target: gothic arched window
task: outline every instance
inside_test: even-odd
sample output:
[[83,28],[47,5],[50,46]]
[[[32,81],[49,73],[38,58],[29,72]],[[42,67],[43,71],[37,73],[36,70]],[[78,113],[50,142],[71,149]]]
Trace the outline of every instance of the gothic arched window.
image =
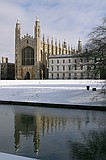
[[22,65],[34,65],[34,49],[30,47],[27,47],[23,49],[22,52]]

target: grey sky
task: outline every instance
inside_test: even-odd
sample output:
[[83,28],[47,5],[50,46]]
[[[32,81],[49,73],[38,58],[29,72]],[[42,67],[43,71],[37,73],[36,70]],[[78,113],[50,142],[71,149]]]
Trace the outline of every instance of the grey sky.
[[88,33],[89,33],[94,26],[101,24],[102,20],[106,15],[106,0],[0,0],[0,57],[5,56],[9,57],[9,61],[10,61],[14,62],[15,48],[14,40],[15,36],[14,34],[15,32],[15,25],[18,17],[20,19],[22,36],[27,33],[33,35],[34,23],[36,19],[36,16],[39,16],[40,20],[41,28],[41,37],[44,33],[45,35],[45,39],[48,35],[51,40],[52,37],[58,41],[61,40],[61,44],[64,39],[66,39],[67,43],[72,44],[73,47],[77,47],[77,42],[79,38],[81,39],[83,44],[86,42]]

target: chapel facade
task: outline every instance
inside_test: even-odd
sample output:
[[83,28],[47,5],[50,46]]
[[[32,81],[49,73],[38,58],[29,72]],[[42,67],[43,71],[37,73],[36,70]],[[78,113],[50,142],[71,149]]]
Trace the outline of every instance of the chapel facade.
[[17,21],[15,31],[15,79],[43,79],[47,78],[47,61],[45,53],[43,53],[41,52],[41,48],[40,27],[40,22],[38,17],[37,17],[35,22],[34,29],[34,36],[31,36],[27,34],[22,37],[21,36],[21,28],[20,23],[18,18]]

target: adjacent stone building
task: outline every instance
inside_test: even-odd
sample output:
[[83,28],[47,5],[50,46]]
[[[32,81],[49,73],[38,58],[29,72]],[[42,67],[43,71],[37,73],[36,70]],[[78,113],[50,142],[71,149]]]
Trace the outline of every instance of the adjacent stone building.
[[80,54],[76,53],[77,54],[73,53],[75,54],[56,55],[50,55],[49,58],[49,78],[52,79],[100,79],[100,74],[98,71],[97,73],[95,72],[94,71],[97,66],[96,67],[95,59],[93,57],[89,57],[89,55],[81,53]]
[[0,79],[3,80],[14,80],[15,78],[15,64],[14,63],[10,63],[8,62],[8,58],[6,57],[2,57],[2,59],[0,65]]
[[83,71],[80,65],[80,62],[78,62],[79,60],[77,56],[77,55],[70,54],[66,55],[66,54],[64,55],[54,55],[56,56],[51,55],[49,58],[49,78],[52,79],[82,79],[83,77],[83,72],[84,68],[83,67]]

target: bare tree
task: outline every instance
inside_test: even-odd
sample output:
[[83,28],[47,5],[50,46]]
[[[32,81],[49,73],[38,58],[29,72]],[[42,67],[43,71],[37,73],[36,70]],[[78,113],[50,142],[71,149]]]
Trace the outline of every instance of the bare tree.
[[87,53],[88,51],[89,56],[95,59],[95,65],[96,67],[94,68],[94,72],[99,72],[101,73],[101,77],[102,79],[106,79],[106,16],[103,20],[102,24],[98,26],[94,27],[90,34],[88,35],[89,39],[85,46],[86,50]]

